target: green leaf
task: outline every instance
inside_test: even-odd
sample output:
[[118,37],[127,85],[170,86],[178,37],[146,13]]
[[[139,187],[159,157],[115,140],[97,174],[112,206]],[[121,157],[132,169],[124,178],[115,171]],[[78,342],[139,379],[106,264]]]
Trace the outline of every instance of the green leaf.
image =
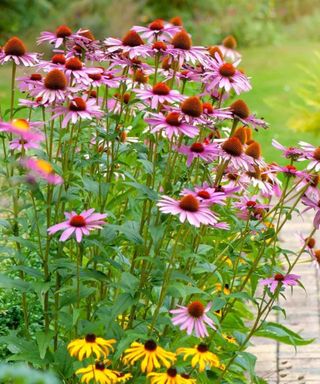
[[283,325],[271,322],[264,322],[261,326],[254,334],[256,336],[269,338],[287,344],[295,346],[303,345],[307,345],[313,342],[316,339],[305,339],[296,333],[292,331]]
[[26,282],[19,278],[13,279],[3,274],[0,274],[0,288],[9,289],[16,289],[23,292],[27,292],[30,288],[30,284],[27,282]]
[[118,230],[130,241],[136,244],[143,244],[143,239],[141,235],[139,233],[139,223],[134,221],[128,221],[121,226],[117,226]]
[[130,293],[121,293],[117,298],[112,308],[112,317],[114,318],[125,311],[132,305],[134,304],[135,300]]
[[38,345],[40,357],[42,360],[45,357],[47,349],[49,346],[54,336],[54,332],[52,331],[50,331],[47,333],[43,331],[40,331],[36,333],[36,340]]

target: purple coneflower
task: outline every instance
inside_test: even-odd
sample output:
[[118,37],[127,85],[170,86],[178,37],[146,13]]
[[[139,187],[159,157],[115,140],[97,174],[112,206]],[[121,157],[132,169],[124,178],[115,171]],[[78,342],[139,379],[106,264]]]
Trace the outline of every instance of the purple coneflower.
[[108,38],[103,41],[106,47],[106,51],[112,53],[124,53],[129,55],[127,56],[131,59],[135,57],[140,56],[144,57],[147,56],[147,48],[144,44],[144,42],[136,31],[130,30],[123,38],[122,40],[113,38]]
[[211,90],[216,88],[220,89],[224,89],[224,91],[229,92],[233,89],[236,94],[249,91],[252,87],[251,86],[248,78],[232,64],[224,61],[218,53],[215,54],[215,59],[211,61],[207,68],[209,69],[204,73],[203,78],[206,85],[206,89],[210,92]]
[[182,134],[192,138],[196,136],[199,132],[198,128],[186,122],[183,118],[182,114],[174,111],[175,112],[169,112],[166,116],[161,113],[156,114],[151,112],[148,117],[144,119],[151,127],[151,132],[157,132],[163,129],[166,135],[170,140],[174,136],[178,136]]
[[243,220],[261,220],[263,217],[266,211],[269,207],[270,206],[266,204],[262,204],[258,202],[258,196],[254,195],[255,196],[243,196],[236,202],[232,205],[240,211],[237,214],[238,217]]
[[282,286],[293,286],[298,285],[298,280],[300,277],[299,275],[293,274],[284,275],[280,273],[276,273],[274,277],[261,280],[260,279],[260,284],[263,286],[267,286],[270,290],[271,293],[274,293],[276,289],[279,285]]
[[182,197],[183,196],[190,194],[196,197],[201,201],[203,201],[210,205],[214,204],[225,205],[225,202],[226,196],[224,192],[217,192],[215,188],[214,187],[210,187],[207,183],[205,183],[201,186],[195,186],[194,190],[186,189],[184,189],[181,193]]
[[67,79],[64,73],[58,69],[52,69],[46,76],[43,83],[38,85],[30,92],[32,96],[38,99],[42,104],[58,102],[63,102],[66,97],[67,83]]
[[21,163],[23,166],[31,171],[31,176],[35,176],[45,180],[50,184],[59,184],[63,183],[63,179],[58,175],[55,172],[51,164],[46,161],[41,159],[30,158],[26,158],[21,160]]
[[151,108],[156,109],[158,108],[159,104],[167,103],[172,104],[172,103],[179,102],[185,99],[185,96],[181,95],[179,91],[170,89],[165,83],[160,82],[156,84],[152,87],[151,86],[147,88],[143,89],[138,88],[133,90],[137,95],[138,98],[143,101],[147,101],[151,106]]
[[222,44],[218,46],[222,54],[226,60],[230,60],[233,63],[238,65],[241,60],[241,54],[237,51],[235,49],[237,46],[237,42],[235,38],[231,35],[230,35],[223,39]]
[[163,196],[157,204],[159,206],[159,210],[164,213],[169,213],[175,215],[179,215],[180,222],[185,222],[186,219],[191,225],[198,227],[202,224],[207,225],[215,225],[217,222],[217,218],[215,214],[208,208],[208,203],[202,201],[191,194],[183,196],[180,200],[173,199],[167,196]]
[[2,50],[0,50],[0,64],[4,64],[9,61],[13,61],[16,65],[33,66],[39,62],[37,53],[28,53],[26,48],[23,42],[17,37],[12,37],[7,41]]
[[40,36],[37,40],[37,43],[40,44],[46,42],[51,43],[49,44],[54,44],[54,47],[57,48],[61,46],[63,44],[69,39],[75,36],[69,27],[65,25],[59,25],[61,26],[57,27],[55,32],[49,32],[47,31],[41,32]]
[[317,172],[320,170],[320,147],[315,147],[312,145],[308,143],[300,141],[299,144],[302,148],[304,151],[303,156],[307,159],[311,160],[307,167],[308,170],[313,170]]
[[168,48],[168,53],[173,59],[178,61],[180,66],[185,62],[190,62],[194,64],[198,62],[203,65],[207,59],[204,48],[199,46],[192,46],[192,41],[190,36],[185,30],[181,30],[174,35],[171,41],[172,48]]
[[245,153],[244,148],[240,140],[236,137],[232,137],[225,140],[221,145],[217,152],[221,159],[228,162],[232,166],[236,169],[242,168],[246,170],[249,170],[251,166],[254,162],[253,158],[249,156]]
[[268,124],[263,120],[265,119],[259,119],[254,116],[256,115],[251,114],[249,109],[247,105],[243,100],[239,99],[237,100],[231,104],[230,109],[232,113],[234,118],[237,119],[243,123],[244,125],[254,127],[252,128],[257,129],[258,127],[267,128]]
[[178,305],[179,309],[169,310],[174,315],[172,318],[172,323],[175,325],[179,325],[181,330],[186,330],[187,334],[191,335],[194,329],[196,337],[204,337],[209,336],[206,325],[213,329],[217,329],[216,328],[212,320],[206,315],[210,310],[212,306],[212,303],[208,303],[205,307],[202,303],[198,301],[194,301],[187,306],[182,306]]
[[189,167],[193,161],[194,159],[199,158],[207,162],[211,162],[217,155],[218,148],[216,144],[212,143],[213,144],[202,142],[204,143],[198,142],[194,142],[191,146],[181,145],[180,147],[176,148],[177,151],[185,155],[187,155],[187,166]]
[[90,79],[89,75],[94,75],[99,74],[103,72],[103,69],[99,68],[86,68],[80,59],[76,57],[71,57],[66,61],[65,66],[65,72],[66,76],[70,79],[72,79],[72,84],[77,85],[82,85],[89,86],[92,80],[93,79]]
[[42,81],[42,75],[38,73],[33,73],[32,75],[20,77],[16,79],[18,83],[18,86],[21,92],[24,92],[33,90],[36,86],[41,85]]
[[97,229],[101,229],[105,222],[104,220],[107,216],[107,214],[94,213],[95,209],[91,209],[84,211],[79,215],[75,212],[65,212],[65,216],[67,220],[61,223],[52,226],[48,228],[49,235],[55,234],[57,231],[64,230],[60,237],[58,241],[66,241],[71,236],[75,233],[76,240],[79,244],[82,240],[83,235],[89,235],[90,231]]
[[94,118],[98,119],[102,117],[103,113],[100,108],[97,104],[95,99],[91,98],[86,101],[80,97],[75,97],[69,103],[68,107],[61,106],[57,106],[53,111],[54,114],[52,118],[53,119],[57,118],[58,116],[65,115],[62,124],[62,128],[66,127],[70,121],[74,124],[80,119],[84,120],[89,119],[87,120],[91,120]]
[[294,147],[286,147],[284,146],[274,139],[272,139],[272,144],[273,146],[281,151],[284,158],[291,159],[294,161],[300,161],[305,159],[301,157],[304,155],[304,151],[298,148]]
[[174,34],[178,32],[181,28],[177,26],[171,25],[166,23],[161,19],[157,19],[152,22],[146,27],[140,26],[135,26],[131,29],[137,32],[142,36],[140,37],[147,39],[148,43],[154,39],[167,40],[171,39]]
[[301,213],[303,213],[311,209],[314,209],[316,212],[314,217],[313,224],[316,229],[319,229],[320,225],[320,200],[309,197],[306,196],[306,195],[302,197],[301,201],[301,203],[308,207]]
[[271,164],[270,167],[271,170],[282,173],[289,177],[298,177],[304,179],[308,177],[308,175],[306,172],[300,171],[294,166],[290,164],[285,166],[280,166],[276,164]]
[[37,127],[43,123],[35,122],[30,122],[24,119],[14,119],[9,123],[0,121],[0,131],[2,131],[6,132],[20,136],[22,140],[31,140],[40,141],[44,138],[43,137],[40,133],[32,131],[31,128],[36,127]]

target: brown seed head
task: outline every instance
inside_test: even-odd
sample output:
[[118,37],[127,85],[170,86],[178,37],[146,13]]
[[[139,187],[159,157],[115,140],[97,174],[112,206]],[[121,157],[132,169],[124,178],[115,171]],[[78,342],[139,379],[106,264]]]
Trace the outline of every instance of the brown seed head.
[[176,33],[173,37],[171,43],[174,47],[175,48],[181,49],[184,50],[190,50],[192,46],[192,41],[188,33],[184,30],[181,31]]
[[57,37],[60,38],[64,38],[70,36],[72,33],[71,29],[67,26],[66,25],[62,25],[58,27],[57,27],[55,32]]
[[247,105],[243,100],[239,99],[237,100],[231,104],[230,108],[233,114],[243,119],[245,119],[249,117],[250,113],[250,111]]
[[3,50],[6,55],[18,56],[23,56],[26,52],[27,51],[25,46],[21,39],[20,39],[17,37],[13,37],[9,39],[4,46]]
[[131,47],[134,47],[139,46],[144,44],[143,40],[141,38],[138,33],[132,30],[131,30],[123,37],[122,41],[123,45]]
[[232,137],[228,139],[222,144],[222,149],[230,155],[236,157],[241,156],[241,155],[243,152],[243,147],[240,141],[237,137]]
[[44,82],[44,84],[47,89],[54,90],[63,90],[65,89],[67,85],[67,81],[66,77],[63,72],[57,69],[52,69],[46,76]]
[[190,116],[193,117],[198,117],[202,114],[203,110],[203,106],[201,101],[199,97],[195,96],[192,96],[183,101],[183,103],[181,105],[181,109],[185,114]]
[[197,212],[199,209],[199,203],[198,199],[194,196],[190,194],[182,197],[181,201],[180,199],[179,207],[184,210],[190,212]]
[[224,46],[225,47],[231,49],[235,49],[237,46],[237,42],[235,38],[231,35],[230,35],[226,37],[225,37],[222,43]]

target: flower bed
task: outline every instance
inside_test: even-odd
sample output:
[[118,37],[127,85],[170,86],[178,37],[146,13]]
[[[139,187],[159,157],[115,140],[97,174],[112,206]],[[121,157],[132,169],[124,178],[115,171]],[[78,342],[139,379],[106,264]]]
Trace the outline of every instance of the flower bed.
[[[304,142],[293,148],[286,148],[277,142],[272,143],[288,161],[286,166],[266,163],[262,155],[263,130],[269,125],[254,114],[239,95],[251,89],[250,79],[240,65],[241,59],[233,36],[226,37],[220,46],[195,46],[178,17],[168,22],[156,20],[146,27],[135,26],[121,39],[97,40],[89,30],[72,31],[68,26],[59,26],[55,32],[42,32],[37,43],[52,43],[52,56],[46,60],[41,54],[28,52],[23,42],[17,37],[9,39],[0,52],[0,63],[12,65],[11,106],[1,117],[3,195],[10,206],[2,215],[2,271],[0,285],[11,290],[1,295],[8,315],[1,342],[8,347],[1,352],[8,361],[25,361],[40,370],[53,370],[62,383],[142,383],[148,380],[153,384],[237,383],[264,382],[254,374],[255,356],[246,351],[253,336],[269,337],[295,346],[311,343],[280,324],[268,322],[268,314],[281,310],[276,301],[292,287],[304,283],[292,270],[305,251],[318,267],[320,260],[313,235],[319,227],[319,189],[320,149]],[[284,226],[300,202],[315,212],[314,227],[308,236],[301,238],[301,249],[295,253],[282,249],[278,239]],[[12,305],[18,307],[15,322],[10,311]],[[304,160],[305,170],[293,165]],[[18,100],[16,86],[23,94]]]

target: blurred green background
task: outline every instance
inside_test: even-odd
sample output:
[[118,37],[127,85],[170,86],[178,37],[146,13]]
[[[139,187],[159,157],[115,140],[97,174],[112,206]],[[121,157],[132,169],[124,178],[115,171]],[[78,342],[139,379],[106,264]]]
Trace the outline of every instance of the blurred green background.
[[[241,66],[252,79],[253,91],[242,96],[248,103],[250,109],[266,119],[270,124],[270,129],[257,134],[256,138],[262,142],[268,161],[278,160],[279,154],[271,148],[272,136],[287,145],[293,145],[300,140],[309,141],[317,145],[318,135],[320,131],[320,98],[319,94],[320,72],[319,57],[315,57],[315,52],[320,49],[320,0],[314,0],[184,0],[86,0],[73,1],[59,0],[0,0],[0,46],[12,35],[17,35],[26,42],[30,50],[35,49],[35,39],[42,30],[54,30],[59,24],[66,24],[74,28],[89,28],[99,40],[107,36],[120,37],[133,25],[145,24],[157,17],[168,19],[178,15],[182,17],[185,28],[192,34],[194,44],[211,45],[219,43],[227,34],[232,34],[237,38],[239,51],[244,55]],[[0,102],[3,107],[7,105],[9,78],[9,66],[3,66],[0,70]],[[298,132],[293,129],[298,127],[303,131]],[[309,118],[309,124],[304,123]]]

